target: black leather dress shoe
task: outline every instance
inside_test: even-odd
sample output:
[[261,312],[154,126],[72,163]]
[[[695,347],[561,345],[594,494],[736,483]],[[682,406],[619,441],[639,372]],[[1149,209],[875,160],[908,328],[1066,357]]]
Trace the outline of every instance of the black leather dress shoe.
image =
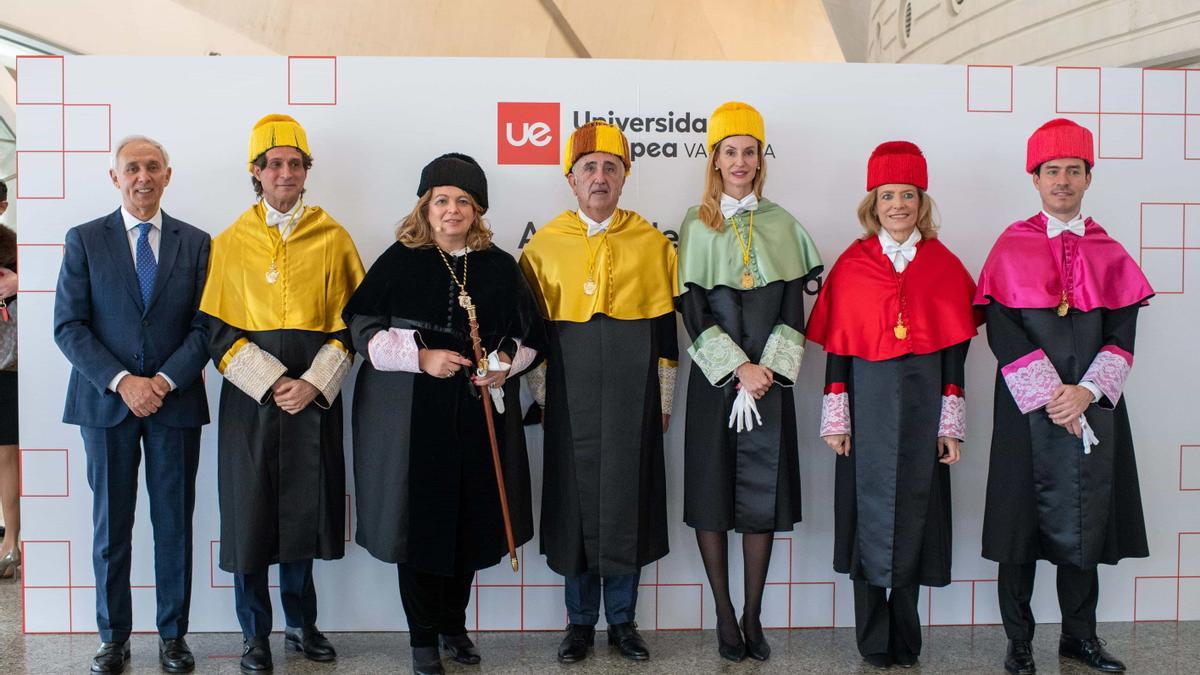
[[639,661],[648,660],[650,655],[645,642],[637,631],[636,623],[631,622],[609,625],[607,629],[609,645],[617,646],[620,653],[625,658]]
[[454,661],[467,665],[478,665],[481,661],[481,656],[478,649],[466,633],[456,635],[440,635],[441,646]]
[[863,656],[864,661],[871,666],[877,669],[888,669],[892,664],[892,660],[889,654],[883,653],[872,653]]
[[91,673],[106,674],[122,673],[131,655],[128,641],[121,642],[105,642],[101,644],[93,658],[90,669]]
[[1122,662],[1114,657],[1104,649],[1105,643],[1098,638],[1080,639],[1064,635],[1060,636],[1059,652],[1060,656],[1076,660],[1096,670],[1103,672],[1123,672],[1127,669]]
[[416,647],[412,648],[413,671],[414,675],[444,675],[445,671],[440,656],[438,647]]
[[195,666],[194,657],[183,636],[178,638],[161,639],[159,647],[159,657],[162,670],[169,673],[183,673],[192,672]]
[[1015,675],[1035,675],[1036,669],[1031,642],[1027,640],[1010,640],[1004,666],[1006,671]]
[[333,661],[336,657],[336,652],[331,643],[315,626],[302,628],[285,627],[285,646],[301,653],[309,660],[321,662]]
[[765,635],[759,627],[760,636],[758,640],[751,640],[748,636],[745,624],[745,618],[744,615],[740,625],[745,638],[747,655],[751,658],[760,661],[765,661],[770,657],[771,650]]
[[580,661],[587,657],[588,651],[594,644],[595,627],[577,624],[568,624],[566,634],[560,644],[558,652],[558,660],[563,663],[572,663]]
[[243,672],[253,673],[273,670],[273,662],[268,638],[264,636],[252,638],[244,641],[242,656],[240,660],[240,667]]

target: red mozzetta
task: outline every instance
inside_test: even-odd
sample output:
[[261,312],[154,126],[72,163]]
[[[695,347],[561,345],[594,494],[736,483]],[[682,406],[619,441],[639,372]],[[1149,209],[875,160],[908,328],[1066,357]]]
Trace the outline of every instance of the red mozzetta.
[[971,276],[956,256],[935,238],[917,243],[918,253],[903,273],[896,273],[890,260],[884,256],[878,237],[872,236],[852,243],[836,262],[823,286],[808,322],[806,334],[809,341],[822,345],[826,352],[878,362],[908,354],[929,354],[972,338],[981,319],[971,310],[976,288]]

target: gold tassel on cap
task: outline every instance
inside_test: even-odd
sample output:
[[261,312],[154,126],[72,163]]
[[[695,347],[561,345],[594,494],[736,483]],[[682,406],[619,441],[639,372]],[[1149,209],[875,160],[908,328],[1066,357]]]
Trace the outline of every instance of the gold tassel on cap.
[[282,114],[270,114],[260,119],[254,126],[249,143],[248,170],[253,174],[253,163],[259,155],[274,147],[286,146],[296,148],[311,158],[312,154],[309,148],[304,128],[293,117]]

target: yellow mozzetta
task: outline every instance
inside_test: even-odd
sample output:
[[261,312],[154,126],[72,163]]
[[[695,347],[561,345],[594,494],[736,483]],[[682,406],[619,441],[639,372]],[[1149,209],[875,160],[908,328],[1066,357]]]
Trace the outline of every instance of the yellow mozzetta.
[[[282,240],[277,229],[266,225],[263,205],[259,202],[245,212],[228,228],[213,239],[207,279],[199,310],[236,328],[247,331],[298,330],[332,333],[346,328],[340,312],[364,276],[364,270],[350,235],[319,206],[306,206],[286,240]],[[267,274],[274,256],[278,273],[275,283],[268,283]]]
[[[600,233],[587,241],[587,228],[575,211],[565,211],[541,228],[525,246],[520,264],[533,289],[544,317],[551,321],[586,322],[598,313],[619,320],[651,319],[672,312],[677,280],[676,251],[669,240],[636,212],[616,209],[606,235]],[[588,243],[594,254],[593,275],[597,290],[591,295],[585,294],[589,252]]]

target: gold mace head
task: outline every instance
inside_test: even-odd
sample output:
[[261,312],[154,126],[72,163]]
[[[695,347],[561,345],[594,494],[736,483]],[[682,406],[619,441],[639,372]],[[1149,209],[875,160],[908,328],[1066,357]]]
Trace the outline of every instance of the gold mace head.
[[519,568],[519,564],[517,558],[513,557],[509,559],[514,573],[518,572]]

